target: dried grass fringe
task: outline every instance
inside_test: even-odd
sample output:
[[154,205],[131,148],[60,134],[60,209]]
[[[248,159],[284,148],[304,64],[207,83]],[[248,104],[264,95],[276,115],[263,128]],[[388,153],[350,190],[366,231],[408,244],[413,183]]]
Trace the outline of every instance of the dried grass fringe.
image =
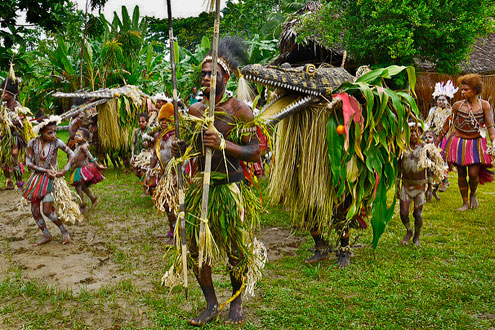
[[72,224],[72,225],[82,222],[83,217],[80,211],[79,205],[73,201],[71,191],[64,177],[58,177],[54,179],[54,206],[57,214],[60,219],[65,223]]
[[445,177],[446,172],[448,168],[445,166],[445,162],[442,156],[442,149],[437,147],[433,144],[425,144],[421,150],[418,162],[418,167],[421,169],[427,169],[432,175],[432,182],[438,183],[442,181]]
[[98,129],[101,146],[107,150],[119,150],[128,148],[130,139],[128,130],[121,129],[119,122],[120,114],[119,99],[112,99],[105,103],[97,106],[98,110]]
[[294,225],[304,230],[311,230],[317,225],[320,229],[324,228],[328,230],[331,223],[336,193],[330,182],[331,172],[328,151],[326,124],[333,110],[316,106],[312,106],[308,109],[288,117],[278,124],[275,140],[274,157],[275,158],[268,188],[270,198],[272,203],[281,203],[291,209],[291,215]]

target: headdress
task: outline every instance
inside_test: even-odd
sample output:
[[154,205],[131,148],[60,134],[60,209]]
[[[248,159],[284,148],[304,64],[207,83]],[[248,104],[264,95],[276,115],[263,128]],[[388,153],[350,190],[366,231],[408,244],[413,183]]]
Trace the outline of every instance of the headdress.
[[[217,62],[229,76],[235,74],[239,79],[237,91],[237,98],[246,101],[252,101],[254,95],[247,82],[243,77],[240,71],[240,66],[247,63],[248,57],[247,58],[246,48],[242,40],[235,37],[225,37],[219,41]],[[202,65],[206,62],[212,62],[212,49],[208,54],[203,60]]]
[[13,68],[13,64],[11,63],[10,65],[8,77],[2,82],[1,87],[2,91],[4,90],[8,92],[13,95],[17,95],[18,93],[18,81],[15,75],[14,69]]
[[144,141],[152,141],[150,142],[154,141],[154,137],[145,133],[142,137]]
[[173,101],[169,98],[163,93],[159,93],[157,94],[156,95],[152,97],[153,101],[155,101],[155,102],[159,100],[162,100],[167,102],[170,103]]
[[440,96],[445,96],[449,98],[450,99],[452,99],[454,95],[458,90],[458,88],[455,88],[452,81],[448,80],[444,85],[444,82],[438,82],[435,84],[435,88],[433,94],[431,95],[435,98],[436,98]]
[[18,93],[18,84],[16,80],[13,80],[10,76],[3,81],[1,85],[1,89],[2,91],[4,90],[9,93],[13,95],[17,95]]
[[41,130],[50,123],[54,122],[57,126],[62,121],[61,117],[56,115],[51,115],[47,118],[46,118],[43,120],[37,125],[33,127],[33,131],[37,136]]
[[158,122],[159,122],[164,119],[169,119],[174,116],[174,107],[172,103],[168,102],[160,109],[160,111],[158,117]]

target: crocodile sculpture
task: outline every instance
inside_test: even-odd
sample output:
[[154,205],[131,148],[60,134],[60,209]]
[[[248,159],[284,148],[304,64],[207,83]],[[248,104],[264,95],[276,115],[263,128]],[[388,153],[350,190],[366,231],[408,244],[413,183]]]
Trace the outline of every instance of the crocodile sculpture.
[[264,66],[257,64],[244,66],[242,73],[246,79],[276,90],[278,93],[262,110],[262,117],[268,120],[268,122],[273,124],[292,114],[313,104],[319,101],[331,99],[333,91],[345,81],[351,81],[355,78],[343,68],[321,68],[317,69],[313,64],[308,64],[303,67],[293,68],[288,64],[285,64],[280,67],[272,66]]
[[[350,258],[349,232],[351,228],[367,228],[366,215],[370,215],[373,228],[373,248],[377,246],[378,240],[393,213],[394,201],[391,205],[387,204],[386,191],[394,187],[397,174],[397,160],[407,144],[409,129],[406,119],[413,113],[417,114],[417,108],[411,96],[415,81],[414,68],[394,66],[369,72],[356,79],[343,68],[324,67],[318,68],[311,64],[294,68],[287,64],[277,67],[254,64],[243,67],[242,74],[246,80],[265,86],[268,90],[268,99],[259,116],[267,122],[275,125],[274,163],[268,189],[272,202],[279,203],[290,209],[293,224],[300,229],[310,231],[315,241],[315,255],[305,262],[311,263],[328,258],[329,247],[326,240],[334,229],[337,233],[336,248],[339,266],[348,266]],[[386,87],[386,80],[405,70],[409,78],[409,91],[396,92]]]

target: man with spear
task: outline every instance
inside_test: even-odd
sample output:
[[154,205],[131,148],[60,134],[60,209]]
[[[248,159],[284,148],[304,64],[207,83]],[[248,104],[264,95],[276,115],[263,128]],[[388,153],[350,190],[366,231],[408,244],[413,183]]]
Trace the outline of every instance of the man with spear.
[[[252,111],[247,104],[237,99],[226,95],[226,86],[231,74],[239,72],[240,57],[245,53],[241,42],[234,38],[225,38],[219,42],[217,62],[213,63],[211,53],[202,62],[201,85],[204,89],[205,100],[191,106],[189,110],[189,120],[196,125],[198,134],[193,134],[189,143],[179,139],[171,149],[176,158],[188,153],[186,149],[187,144],[199,153],[198,162],[199,171],[188,190],[185,200],[187,235],[191,255],[194,260],[193,269],[207,302],[207,308],[198,317],[189,321],[193,325],[200,326],[214,319],[225,304],[219,306],[213,285],[211,271],[213,261],[228,258],[233,297],[229,299],[230,309],[227,323],[242,323],[244,319],[240,293],[245,286],[247,291],[251,291],[260,274],[266,260],[266,251],[253,235],[253,230],[257,228],[259,223],[259,200],[243,182],[244,177],[240,161],[254,162],[259,160],[260,154],[259,142],[255,134],[245,129],[237,131],[233,128],[251,123],[253,119]],[[203,179],[211,179],[211,184],[207,184],[208,196],[206,203],[209,207],[207,217],[203,209],[200,214],[203,193]],[[214,112],[210,112],[210,98],[212,74],[215,68],[216,74]],[[207,152],[208,147],[211,151],[211,173],[205,169],[208,161]],[[165,284],[170,283],[167,273],[164,278]],[[174,270],[180,275],[179,269],[184,270],[180,265]],[[244,132],[236,136],[235,132]],[[178,256],[171,260],[180,260]],[[173,272],[167,272],[170,277]]]

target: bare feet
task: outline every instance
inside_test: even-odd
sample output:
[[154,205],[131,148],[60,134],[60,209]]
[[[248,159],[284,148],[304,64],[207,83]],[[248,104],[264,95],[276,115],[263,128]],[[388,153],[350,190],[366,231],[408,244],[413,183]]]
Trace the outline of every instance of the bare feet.
[[243,315],[242,306],[242,302],[240,299],[236,298],[230,305],[230,309],[228,317],[226,321],[224,322],[227,324],[242,324],[245,320]]
[[217,316],[219,312],[218,310],[218,306],[217,305],[213,305],[213,306],[208,308],[200,314],[200,316],[194,319],[189,320],[189,324],[196,326],[202,326],[207,323],[209,322]]
[[341,250],[338,256],[337,264],[339,264],[339,268],[343,268],[349,266],[350,264],[351,253],[350,250],[346,249],[345,250]]
[[95,209],[98,204],[99,204],[99,200],[98,197],[95,197],[92,201],[92,203],[91,210]]
[[51,235],[47,236],[43,235],[43,238],[34,244],[34,246],[39,246],[47,243],[51,241],[52,240],[52,236]]
[[311,258],[305,260],[304,262],[307,264],[314,264],[324,260],[327,260],[329,257],[328,249],[325,247],[323,248],[316,248],[314,254]]
[[416,247],[420,247],[421,245],[419,238],[420,237],[414,237],[413,242]]
[[64,232],[66,233],[62,233],[62,244],[65,245],[70,242],[70,236],[68,232]]
[[9,180],[7,183],[6,190],[12,190],[14,189],[14,185],[12,181],[13,180]]
[[472,194],[470,200],[470,208],[473,209],[477,208],[479,205],[479,203],[477,199],[476,194]]
[[466,203],[464,203],[461,207],[456,210],[459,211],[465,211],[469,209],[469,205]]
[[410,243],[408,242],[410,241],[413,234],[412,230],[410,231],[408,230],[406,234],[402,240],[401,241],[402,244],[406,246]]
[[437,193],[437,191],[435,191],[433,192],[433,196],[438,202],[440,199],[440,198]]

